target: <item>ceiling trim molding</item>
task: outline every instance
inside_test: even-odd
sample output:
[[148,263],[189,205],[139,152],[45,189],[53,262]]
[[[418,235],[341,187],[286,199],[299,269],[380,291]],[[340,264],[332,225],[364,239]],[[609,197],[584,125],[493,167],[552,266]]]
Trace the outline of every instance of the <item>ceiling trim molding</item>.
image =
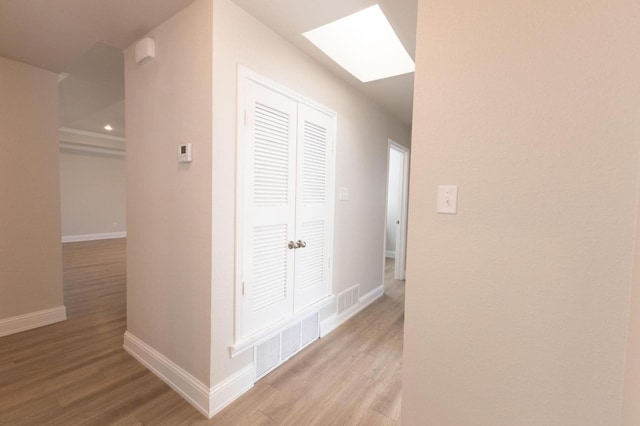
[[126,152],[125,139],[123,138],[106,135],[98,133],[67,128],[59,128],[58,136],[59,148],[61,150],[108,155],[122,157],[126,156]]
[[63,142],[60,142],[60,149],[75,151],[95,153],[112,155],[122,157],[126,157],[126,152],[122,150],[94,147],[85,145],[81,145]]
[[116,141],[125,142],[125,138],[117,136],[106,135],[101,133],[87,131],[64,127],[57,129],[62,132],[92,137],[103,139]]

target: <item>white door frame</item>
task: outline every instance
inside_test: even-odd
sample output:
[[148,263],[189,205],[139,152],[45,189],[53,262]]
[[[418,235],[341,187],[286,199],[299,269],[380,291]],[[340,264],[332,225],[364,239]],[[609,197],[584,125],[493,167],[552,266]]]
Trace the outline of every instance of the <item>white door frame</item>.
[[[332,266],[335,211],[335,184],[337,113],[285,87],[238,64],[237,108],[236,180],[236,207],[235,246],[235,299],[234,344],[230,346],[232,358],[252,347],[261,339],[277,328],[296,321],[302,316],[319,310],[332,303],[335,297],[333,293]],[[325,298],[305,309],[276,324],[269,328],[249,336],[244,332],[243,321],[244,316],[243,307],[244,288],[243,271],[245,229],[247,225],[244,216],[247,208],[245,204],[246,144],[247,131],[246,127],[248,115],[246,109],[247,89],[249,81],[255,83],[306,106],[316,110],[330,117],[333,121],[331,132],[330,161],[330,166],[327,171],[329,178],[327,189],[329,226],[328,237],[326,243],[329,248],[328,259],[328,281],[327,285],[329,293]]]
[[[388,189],[390,162],[390,154],[392,149],[401,153],[403,157],[402,184],[401,197],[402,195],[399,231],[396,236],[395,257],[394,279],[405,280],[406,258],[407,226],[408,210],[409,169],[410,161],[410,153],[409,149],[389,139],[388,141],[387,160],[387,170],[386,191],[387,207],[388,205],[388,197],[389,187]],[[386,239],[387,213],[385,209],[385,241],[383,253],[383,258],[386,258]]]

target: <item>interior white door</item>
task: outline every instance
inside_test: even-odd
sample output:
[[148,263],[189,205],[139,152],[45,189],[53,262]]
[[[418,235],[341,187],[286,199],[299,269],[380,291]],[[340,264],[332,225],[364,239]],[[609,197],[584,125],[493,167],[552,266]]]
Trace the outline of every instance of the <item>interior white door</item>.
[[407,230],[408,195],[409,187],[409,159],[410,153],[408,149],[390,140],[389,143],[389,151],[390,171],[392,159],[396,164],[395,169],[397,173],[396,180],[394,178],[395,190],[390,192],[396,194],[396,199],[390,201],[397,204],[396,213],[398,218],[397,220],[395,248],[395,256],[394,279],[401,280],[405,279],[406,252]]
[[299,104],[298,109],[297,193],[296,212],[296,238],[300,246],[295,253],[295,275],[294,310],[298,311],[322,299],[330,294],[330,261],[332,224],[331,215],[332,158],[334,143],[334,118],[304,104]]
[[245,105],[246,119],[243,146],[243,202],[242,275],[243,283],[241,336],[247,337],[290,315],[293,311],[294,259],[295,250],[289,247],[289,242],[294,239],[296,207],[296,174],[297,102],[248,79],[245,88]]

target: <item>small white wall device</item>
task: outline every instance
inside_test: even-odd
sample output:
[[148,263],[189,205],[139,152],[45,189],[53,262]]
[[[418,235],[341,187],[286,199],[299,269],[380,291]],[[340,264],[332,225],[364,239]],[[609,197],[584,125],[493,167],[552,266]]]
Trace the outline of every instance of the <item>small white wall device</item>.
[[345,187],[340,187],[339,196],[339,200],[342,201],[349,201],[350,196],[349,189]]
[[135,59],[136,63],[140,64],[151,59],[155,58],[155,40],[149,37],[146,37],[138,42],[135,47]]
[[458,185],[439,185],[438,190],[437,213],[446,214],[457,214],[457,209]]
[[179,149],[178,158],[178,162],[183,163],[188,163],[192,162],[193,159],[192,154],[192,144],[190,143],[185,143],[187,144],[180,145]]

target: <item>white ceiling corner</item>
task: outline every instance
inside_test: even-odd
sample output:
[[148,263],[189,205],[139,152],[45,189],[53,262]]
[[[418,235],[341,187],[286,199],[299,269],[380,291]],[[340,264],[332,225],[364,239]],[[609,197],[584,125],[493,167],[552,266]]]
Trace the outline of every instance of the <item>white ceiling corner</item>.
[[[29,64],[58,73],[68,73],[68,77],[60,79],[60,127],[105,134],[120,137],[124,137],[124,84],[122,50],[194,1],[189,0],[0,0],[0,56]],[[417,0],[339,0],[328,1],[306,0],[232,0],[237,4],[288,41],[408,125],[412,122],[413,88],[413,74],[404,75],[367,83],[362,83],[328,58],[300,34],[378,3],[411,57],[415,57],[416,18]],[[111,133],[103,129],[107,122],[115,128]]]
[[412,124],[414,73],[367,83],[362,83],[334,62],[304,37],[303,33],[376,4],[380,6],[410,56],[415,59],[417,7],[418,0],[342,0],[328,1],[306,0],[233,0],[236,4],[277,33],[282,37],[363,93],[370,99],[380,105],[407,125]]

